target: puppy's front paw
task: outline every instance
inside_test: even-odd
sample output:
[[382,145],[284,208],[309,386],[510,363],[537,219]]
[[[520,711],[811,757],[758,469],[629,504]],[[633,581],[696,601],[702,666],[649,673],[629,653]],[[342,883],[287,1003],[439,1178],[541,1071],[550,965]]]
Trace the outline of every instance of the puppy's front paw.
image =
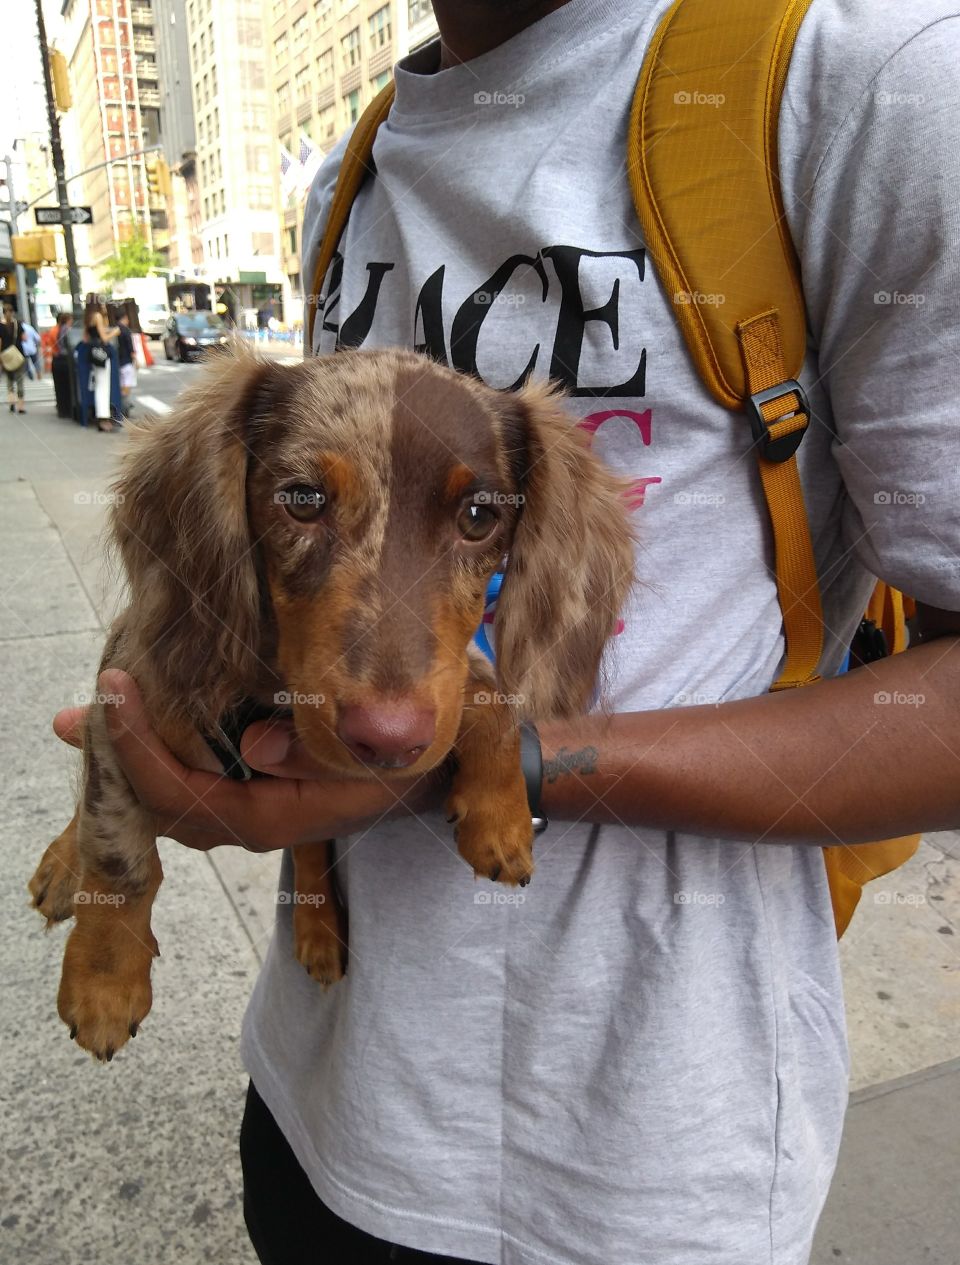
[[313,905],[297,903],[294,910],[293,923],[295,956],[311,977],[325,989],[341,980],[346,972],[347,960],[347,940],[345,927],[337,912]]
[[113,936],[93,936],[78,924],[67,941],[58,996],[58,1013],[77,1043],[99,1060],[109,1062],[117,1051],[135,1034],[153,1004],[150,976],[152,959],[158,952],[155,939],[150,935],[151,944],[142,944],[127,931]]
[[526,886],[532,876],[534,868],[532,849],[534,836],[524,783],[521,778],[518,785],[494,793],[488,789],[470,794],[456,787],[447,802],[447,816],[456,822],[455,837],[460,854],[479,877],[484,877],[509,885]]
[[58,839],[49,845],[28,885],[33,907],[46,919],[48,930],[53,924],[72,918],[75,912],[74,899],[79,883],[79,867],[75,845],[68,835],[72,828],[72,824]]

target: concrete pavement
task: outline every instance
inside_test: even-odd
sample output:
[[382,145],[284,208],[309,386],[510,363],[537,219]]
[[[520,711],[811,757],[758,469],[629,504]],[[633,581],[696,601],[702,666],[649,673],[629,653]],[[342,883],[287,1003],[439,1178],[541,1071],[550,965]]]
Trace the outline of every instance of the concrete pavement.
[[[0,630],[7,666],[7,718],[0,740],[9,789],[0,826],[5,863],[0,878],[6,914],[0,923],[6,1039],[0,1065],[0,1098],[7,1163],[0,1181],[0,1259],[1,1265],[215,1263],[254,1265],[242,1225],[236,1140],[244,1082],[237,1052],[238,1026],[272,923],[277,859],[226,849],[202,857],[168,842],[161,846],[167,876],[156,909],[156,931],[164,953],[155,970],[155,1006],[139,1041],[107,1068],[94,1067],[68,1040],[54,1010],[64,928],[42,935],[39,917],[26,906],[25,885],[43,849],[71,816],[73,755],[50,735],[49,720],[56,708],[89,691],[117,591],[114,578],[103,572],[99,544],[111,463],[124,438],[83,429],[55,417],[50,380],[28,386],[28,416],[0,415]],[[841,949],[848,1001],[854,1091],[838,1178],[818,1236],[813,1265],[959,1265],[960,1255],[955,1193],[960,1156],[960,835],[929,838],[911,865],[869,890]],[[161,362],[141,377],[139,392],[163,412],[197,369]]]

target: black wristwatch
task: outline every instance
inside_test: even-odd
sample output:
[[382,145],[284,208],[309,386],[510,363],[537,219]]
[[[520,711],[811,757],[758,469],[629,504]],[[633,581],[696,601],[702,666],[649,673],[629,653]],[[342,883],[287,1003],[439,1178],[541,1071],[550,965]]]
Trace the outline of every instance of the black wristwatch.
[[548,828],[549,822],[542,812],[541,807],[543,772],[542,750],[539,735],[535,726],[529,722],[523,722],[520,727],[520,740],[521,766],[526,786],[528,802],[534,834],[539,835]]

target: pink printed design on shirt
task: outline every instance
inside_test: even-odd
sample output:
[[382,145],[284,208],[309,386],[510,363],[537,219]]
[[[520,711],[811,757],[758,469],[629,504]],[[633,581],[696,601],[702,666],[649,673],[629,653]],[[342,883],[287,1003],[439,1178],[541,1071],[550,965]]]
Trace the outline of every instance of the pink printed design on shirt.
[[[623,409],[613,409],[595,412],[588,415],[579,422],[578,426],[586,431],[592,440],[604,423],[613,418],[625,418],[633,422],[639,431],[644,446],[650,446],[652,442],[652,409],[636,412]],[[630,482],[625,494],[627,507],[631,512],[637,510],[643,506],[647,488],[652,485],[662,483],[662,478],[658,476],[646,476]],[[619,635],[625,630],[626,624],[621,618],[618,622],[614,635]]]

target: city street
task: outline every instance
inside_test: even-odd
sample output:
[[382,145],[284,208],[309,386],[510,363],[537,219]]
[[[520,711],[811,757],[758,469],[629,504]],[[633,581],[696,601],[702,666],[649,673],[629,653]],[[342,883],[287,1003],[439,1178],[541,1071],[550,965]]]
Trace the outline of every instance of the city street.
[[[76,758],[50,731],[53,711],[88,695],[118,589],[104,569],[99,541],[113,462],[126,440],[56,418],[51,379],[28,384],[26,417],[0,412],[0,626],[9,688],[7,715],[0,735],[7,785],[2,824],[4,914],[0,944],[8,1021],[0,1064],[0,1094],[6,1159],[0,1252],[3,1265],[176,1265],[254,1265],[243,1226],[237,1140],[245,1081],[238,1054],[240,1019],[270,933],[278,858],[226,849],[200,855],[167,840],[160,844],[166,878],[156,904],[155,928],[162,952],[154,970],[154,1007],[138,1038],[108,1066],[96,1065],[70,1042],[54,1008],[65,928],[44,935],[39,916],[28,907],[26,884],[43,850],[70,818]],[[930,838],[909,866],[868,890],[842,948],[851,1035],[853,1099],[839,1173],[812,1260],[818,1265],[957,1265],[956,1144],[960,1122],[960,1063],[955,1040],[960,1009],[960,834]],[[139,378],[138,411],[168,412],[200,368],[166,363],[162,358]]]

